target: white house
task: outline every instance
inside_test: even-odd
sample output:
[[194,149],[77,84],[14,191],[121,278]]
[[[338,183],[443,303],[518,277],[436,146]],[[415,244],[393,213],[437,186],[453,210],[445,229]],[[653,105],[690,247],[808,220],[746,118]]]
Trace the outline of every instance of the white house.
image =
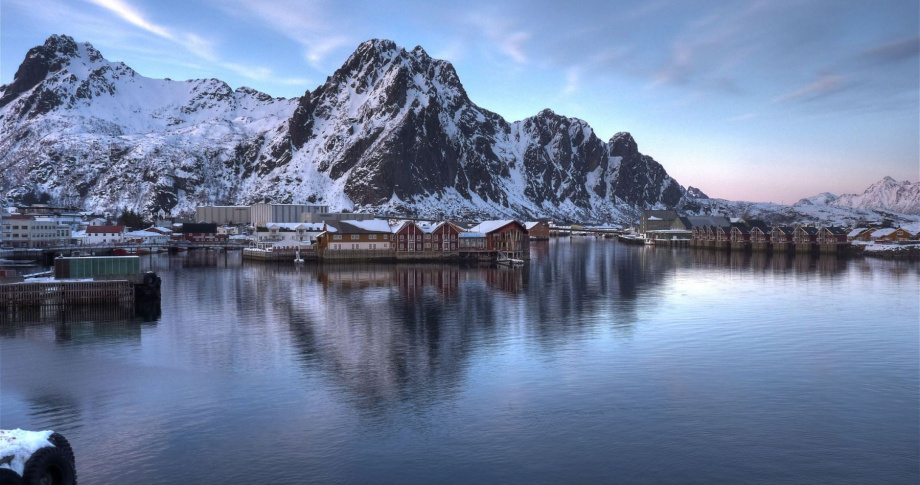
[[88,226],[83,240],[86,245],[117,244],[125,242],[125,234],[126,230],[125,226]]

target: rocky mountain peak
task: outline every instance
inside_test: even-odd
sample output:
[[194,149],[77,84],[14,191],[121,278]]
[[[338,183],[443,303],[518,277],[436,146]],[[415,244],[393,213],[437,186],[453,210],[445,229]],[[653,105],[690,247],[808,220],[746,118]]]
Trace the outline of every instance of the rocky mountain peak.
[[[31,48],[27,53],[24,60],[15,73],[13,82],[9,85],[3,87],[3,94],[0,98],[0,108],[8,104],[21,94],[33,88],[51,73],[59,71],[73,59],[79,55],[79,47],[72,37],[64,35],[51,35],[43,45]],[[90,46],[93,52],[98,52]]]
[[709,199],[708,195],[698,188],[692,186],[688,186],[686,193],[686,197],[693,199]]
[[609,144],[611,148],[611,155],[616,156],[623,157],[624,159],[636,157],[639,155],[638,145],[632,136],[629,132],[618,132],[611,137]]

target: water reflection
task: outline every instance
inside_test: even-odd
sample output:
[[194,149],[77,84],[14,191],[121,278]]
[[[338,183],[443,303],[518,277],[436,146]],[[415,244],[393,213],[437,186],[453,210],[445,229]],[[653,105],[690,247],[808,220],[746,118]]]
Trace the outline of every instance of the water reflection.
[[[382,472],[382,482],[410,481],[392,471],[424,466],[398,461],[406,456],[431,456],[431,466],[456,471],[457,462],[474,463],[496,482],[507,481],[495,470],[520,469],[529,482],[544,476],[526,469],[538,462],[558,471],[586,459],[604,463],[584,467],[601,477],[610,471],[602,450],[611,450],[636,477],[663,455],[688,454],[683,470],[701,460],[720,464],[729,453],[752,448],[743,438],[766,428],[765,441],[802,432],[855,436],[872,446],[917,450],[886,421],[875,400],[900,417],[898,402],[916,401],[915,370],[903,367],[910,330],[850,325],[839,316],[877,312],[919,279],[917,264],[805,255],[753,254],[626,246],[607,240],[573,238],[534,244],[531,261],[521,270],[447,265],[302,265],[243,262],[238,252],[149,256],[143,263],[163,276],[163,305],[124,318],[90,313],[72,315],[64,322],[40,309],[20,316],[35,324],[0,325],[2,425],[62,429],[81,445],[88,483],[116,483],[135,470],[141,483],[197,482],[203,463],[216,463],[213,443],[219,443],[222,466],[209,467],[210,481],[224,483],[246,471],[250,462],[267,463],[266,483],[297,483],[296,475],[308,461],[316,481],[360,483],[345,470]],[[877,436],[845,427],[828,432],[828,423],[855,423],[867,415],[885,430]],[[797,319],[762,319],[776,306],[787,305]],[[701,481],[733,483],[739,476],[705,474]],[[735,442],[712,443],[713,430]],[[864,394],[868,412],[852,412]],[[799,465],[772,454],[770,460],[792,467]],[[310,444],[278,448],[278,441]],[[717,448],[708,459],[701,458],[711,445]],[[858,296],[884,295],[863,302]],[[474,481],[467,476],[443,481]],[[763,458],[754,452],[745,463]],[[781,449],[782,439],[766,448]],[[823,305],[811,304],[818,293]]]

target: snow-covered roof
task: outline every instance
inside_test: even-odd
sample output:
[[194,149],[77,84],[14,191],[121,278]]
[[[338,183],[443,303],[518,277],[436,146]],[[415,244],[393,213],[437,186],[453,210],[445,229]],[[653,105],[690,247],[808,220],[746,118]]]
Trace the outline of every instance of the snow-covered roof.
[[525,228],[529,231],[541,223],[537,221],[530,221],[524,223]]
[[893,233],[898,229],[895,228],[882,228],[884,229],[879,229],[871,233],[870,237],[875,238],[881,237],[889,235]]
[[326,221],[326,227],[328,232],[359,233],[388,233],[392,232],[388,222],[382,219],[359,220]]
[[868,230],[868,228],[864,228],[860,227],[862,228],[856,228],[851,231],[846,235],[849,237],[855,237],[867,230]]
[[647,220],[652,221],[661,221],[664,219],[655,216],[651,216],[647,218]]
[[312,232],[321,232],[323,229],[323,224],[319,223],[281,223],[273,222],[266,224],[266,228],[274,228],[294,230],[301,229]]
[[165,237],[166,235],[157,232],[146,230],[140,230],[138,231],[131,231],[124,234],[125,236],[140,237]]
[[495,220],[491,221],[484,221],[477,225],[469,229],[468,232],[489,233],[499,229],[504,226],[516,222],[513,220]]

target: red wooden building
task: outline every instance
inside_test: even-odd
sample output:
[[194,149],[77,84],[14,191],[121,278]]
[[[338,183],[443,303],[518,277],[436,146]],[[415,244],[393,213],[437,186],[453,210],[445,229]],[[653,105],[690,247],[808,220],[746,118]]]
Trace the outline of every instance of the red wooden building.
[[848,240],[847,236],[848,232],[843,228],[829,226],[820,228],[817,235],[817,243],[822,245],[839,244],[846,244]]
[[499,251],[504,253],[509,257],[519,259],[527,258],[529,255],[529,236],[525,226],[519,222],[512,220],[497,220],[493,221],[486,221],[469,229],[470,233],[481,233],[486,235],[486,249],[490,251]]
[[177,239],[185,240],[189,242],[200,243],[210,243],[225,242],[228,238],[227,234],[218,234],[217,228],[217,224],[211,223],[186,223],[182,225],[181,232]]

